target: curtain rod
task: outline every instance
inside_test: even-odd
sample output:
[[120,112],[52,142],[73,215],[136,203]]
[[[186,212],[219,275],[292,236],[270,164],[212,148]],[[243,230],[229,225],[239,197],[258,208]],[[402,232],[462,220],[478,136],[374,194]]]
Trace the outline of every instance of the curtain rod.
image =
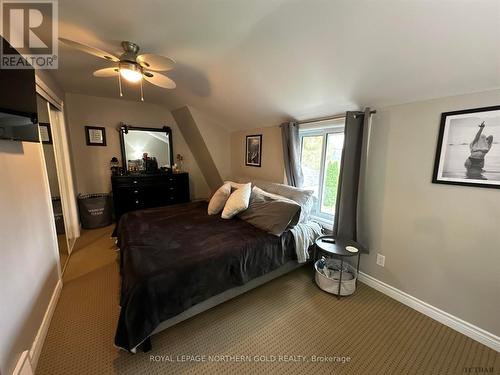
[[[341,119],[346,117],[345,113],[341,113],[343,114],[340,114],[329,116],[311,119],[300,121],[298,121],[299,126],[301,124],[303,124],[312,123],[331,120]],[[371,112],[370,110],[370,115],[375,114],[376,112],[376,110],[372,110]],[[361,115],[364,112],[360,112]]]

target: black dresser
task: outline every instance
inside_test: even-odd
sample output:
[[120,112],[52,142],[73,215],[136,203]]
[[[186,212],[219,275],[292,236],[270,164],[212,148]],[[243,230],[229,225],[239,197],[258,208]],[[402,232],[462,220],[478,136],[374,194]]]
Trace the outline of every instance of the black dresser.
[[189,202],[190,198],[189,187],[189,177],[188,173],[166,174],[133,174],[121,176],[112,176],[112,186],[114,206],[116,221],[118,222],[121,215],[130,211],[169,205],[179,203]]

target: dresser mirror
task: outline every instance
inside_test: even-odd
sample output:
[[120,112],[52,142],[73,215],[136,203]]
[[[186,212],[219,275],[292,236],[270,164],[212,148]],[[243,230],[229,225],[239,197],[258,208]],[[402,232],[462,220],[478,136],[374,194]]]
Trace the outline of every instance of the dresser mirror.
[[160,171],[171,171],[173,160],[172,136],[170,127],[156,128],[150,128],[131,126],[122,124],[120,127],[120,134],[122,157],[123,170],[132,173],[157,173]]

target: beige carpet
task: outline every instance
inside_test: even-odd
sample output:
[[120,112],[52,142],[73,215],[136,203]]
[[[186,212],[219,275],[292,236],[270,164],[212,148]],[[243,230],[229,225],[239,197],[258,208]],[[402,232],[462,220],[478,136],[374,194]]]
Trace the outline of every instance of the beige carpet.
[[[117,303],[119,280],[113,243],[109,237],[112,227],[84,233],[70,259],[66,270],[64,287],[38,364],[37,375],[104,374],[174,374],[179,373],[214,374],[266,373],[301,374],[454,374],[475,373],[473,368],[480,367],[500,374],[500,354],[362,284],[354,296],[339,300],[321,291],[312,283],[310,270],[304,267],[156,335],[152,339],[153,349],[150,353],[128,354],[113,347],[114,330],[119,311]],[[343,357],[346,362],[315,362],[312,356]],[[165,356],[157,361],[151,360],[151,356]]]

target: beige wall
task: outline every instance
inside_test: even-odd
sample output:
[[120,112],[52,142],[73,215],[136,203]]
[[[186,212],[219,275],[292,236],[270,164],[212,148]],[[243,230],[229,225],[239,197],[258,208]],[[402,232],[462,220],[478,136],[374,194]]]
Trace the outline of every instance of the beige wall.
[[[59,264],[51,201],[41,145],[37,143],[5,141],[0,140],[0,174],[2,178],[0,185],[0,236],[1,240],[0,257],[0,344],[0,374],[11,374],[22,352],[31,348],[59,278]],[[47,71],[36,71],[37,78],[41,78],[48,87],[62,98],[62,92]]]
[[41,145],[37,143],[5,141],[0,140],[0,173],[2,180],[0,187],[0,236],[1,240],[0,263],[0,374],[10,374],[22,352],[31,348],[34,339],[39,328],[58,279],[58,257],[53,228],[54,224],[51,212],[51,204],[42,156]]
[[[500,309],[500,190],[435,184],[431,183],[441,112],[496,105],[500,104],[500,91],[486,92],[378,109],[373,119],[367,175],[366,216],[371,253],[360,261],[362,270],[370,275],[430,304],[495,334],[500,336],[500,320],[497,315]],[[376,265],[377,251],[386,256],[384,269]]]
[[[441,112],[500,104],[500,91],[486,92],[376,109],[377,113],[373,118],[368,166],[363,221],[366,225],[370,254],[362,257],[361,264],[362,271],[409,294],[494,334],[500,335],[500,321],[497,316],[500,309],[500,229],[500,190],[450,186],[431,183]],[[278,126],[231,133],[231,175],[282,182],[284,173],[280,130]],[[262,168],[244,167],[245,138],[246,134],[263,134],[263,157]],[[386,255],[385,268],[376,265],[376,253]]]
[[[131,125],[157,127],[167,125],[172,128],[174,158],[176,153],[181,153],[184,157],[184,169],[190,173],[191,198],[209,197],[209,189],[194,158],[176,124],[171,114],[167,109],[157,105],[144,102],[122,100],[66,93],[65,108],[70,132],[72,156],[74,165],[78,193],[84,193],[109,192],[111,188],[109,163],[112,157],[116,155],[121,161],[121,155],[118,128],[120,123],[124,122]],[[87,125],[102,126],[106,127],[107,147],[86,146],[84,127]]]
[[212,192],[216,191],[222,184],[222,179],[211,155],[206,142],[202,135],[194,118],[190,110],[186,105],[171,112],[184,138],[188,140],[188,145],[203,174],[204,178]]
[[201,111],[193,107],[189,106],[190,111],[193,117],[211,156],[222,179],[226,179],[231,174],[231,149],[230,151],[231,139],[230,132],[224,128],[224,127],[220,122]]
[[[275,182],[284,183],[284,172],[283,153],[281,135],[281,131],[279,127],[275,126],[276,127],[259,128],[243,131],[238,131],[231,133],[231,176],[236,177],[242,176],[256,179],[260,179]],[[245,166],[246,135],[256,135],[262,133],[262,159],[261,168],[257,167]]]
[[53,94],[54,94],[61,100],[65,99],[64,98],[64,92],[54,78],[51,70],[46,70],[42,69],[40,70],[36,70],[36,77],[43,82],[45,86],[51,90]]

